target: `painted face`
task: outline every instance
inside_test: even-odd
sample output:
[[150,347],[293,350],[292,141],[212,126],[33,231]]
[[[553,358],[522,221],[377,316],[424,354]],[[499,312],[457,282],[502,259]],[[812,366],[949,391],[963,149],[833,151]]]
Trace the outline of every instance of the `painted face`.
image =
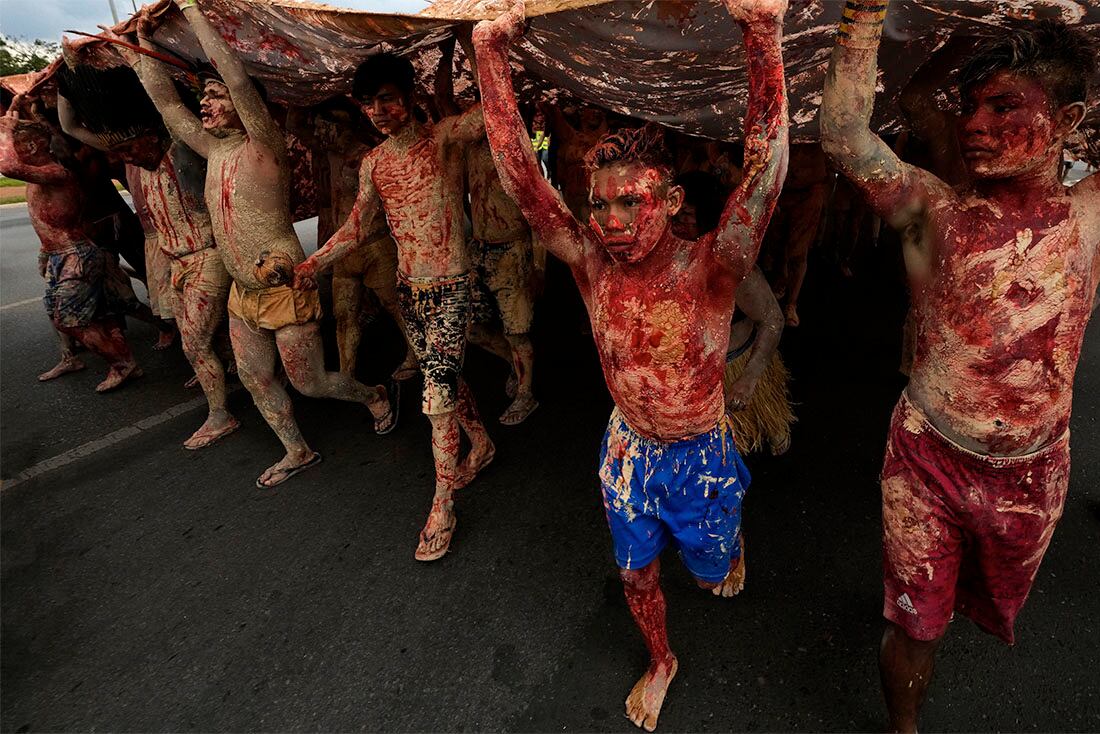
[[50,134],[41,124],[19,121],[13,131],[13,146],[18,159],[29,165],[44,165],[52,159],[49,154]]
[[386,135],[394,135],[398,133],[407,125],[411,118],[411,108],[407,98],[394,83],[386,83],[381,85],[374,95],[363,99],[361,106],[363,111],[378,130]]
[[977,179],[1001,179],[1015,177],[1049,165],[1060,155],[1062,140],[1052,113],[1051,100],[1037,80],[1013,72],[1003,71],[997,73],[969,93],[958,120],[958,132],[960,147],[970,174]]
[[665,175],[656,168],[637,162],[619,162],[599,168],[592,174],[590,196],[591,209],[590,224],[601,243],[612,257],[619,262],[634,263],[643,259],[669,231],[671,218],[679,211],[683,197],[682,188],[668,184]]
[[150,171],[156,170],[163,158],[166,149],[160,137],[151,134],[140,136],[112,147],[111,151],[117,153],[125,163],[137,166]]
[[204,129],[213,132],[244,128],[230,96],[227,86],[215,80],[208,80],[204,84],[203,95],[200,105],[200,110]]

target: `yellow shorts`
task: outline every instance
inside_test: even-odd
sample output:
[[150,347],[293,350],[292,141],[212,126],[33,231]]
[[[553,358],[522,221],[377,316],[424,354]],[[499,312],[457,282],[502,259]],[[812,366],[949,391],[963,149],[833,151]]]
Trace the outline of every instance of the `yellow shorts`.
[[145,233],[145,249],[147,288],[150,308],[155,315],[164,319],[172,319],[178,307],[176,300],[176,295],[171,286],[173,264],[171,259],[159,248],[159,237],[155,232]]
[[365,287],[375,291],[393,291],[396,287],[397,255],[397,244],[388,233],[384,237],[375,239],[355,248],[351,253],[337,261],[333,267],[333,278],[356,278]]
[[171,267],[171,284],[175,291],[180,294],[193,289],[198,290],[214,301],[223,302],[230,289],[231,279],[217,250],[213,248],[207,248],[173,259]]
[[322,310],[317,290],[297,290],[285,285],[270,288],[247,290],[239,289],[237,283],[233,282],[229,289],[228,310],[230,315],[243,321],[253,329],[277,330],[289,325],[299,325],[318,320],[322,317]]

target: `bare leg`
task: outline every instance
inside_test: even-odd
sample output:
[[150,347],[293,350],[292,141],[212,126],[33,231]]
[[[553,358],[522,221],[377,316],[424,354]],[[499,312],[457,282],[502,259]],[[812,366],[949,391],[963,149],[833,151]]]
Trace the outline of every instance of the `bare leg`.
[[162,350],[170,346],[179,334],[175,325],[154,315],[149,306],[140,302],[137,307],[132,310],[128,311],[126,315],[155,326],[159,332],[158,339],[154,346],[154,350]]
[[456,415],[458,423],[470,441],[471,447],[465,459],[458,467],[455,489],[465,488],[495,457],[495,446],[489,436],[479,416],[474,398],[465,381],[460,379]]
[[115,319],[104,319],[79,327],[58,327],[61,331],[82,343],[91,351],[107,361],[109,368],[107,376],[96,388],[97,392],[106,392],[117,388],[130,379],[139,377],[143,374],[137,364],[121,329]]
[[431,510],[426,523],[420,534],[420,540],[414,556],[419,561],[432,561],[443,557],[449,548],[456,523],[453,498],[458,467],[458,456],[460,433],[459,421],[455,412],[428,416],[432,427],[432,446],[436,475],[436,485]]
[[637,726],[651,732],[656,729],[659,716],[668,688],[678,669],[678,660],[669,648],[666,624],[666,602],[659,583],[660,567],[658,558],[641,570],[621,570],[625,596],[632,615],[645,641],[651,660],[649,667],[630,692],[626,701],[626,716]]
[[376,421],[385,419],[392,414],[386,390],[383,386],[368,387],[343,372],[329,372],[325,370],[319,321],[305,324],[285,326],[275,332],[275,339],[284,367],[292,385],[300,392],[307,397],[336,399],[363,404],[370,410]]
[[468,331],[468,338],[470,342],[499,357],[511,366],[513,361],[511,348],[501,329],[490,327],[484,324],[471,324]]
[[394,380],[401,381],[415,377],[419,372],[419,364],[414,351],[408,339],[406,326],[398,302],[396,287],[377,289],[374,292],[384,308],[391,316],[399,327],[406,346],[406,354],[404,360],[395,370],[392,376]]
[[740,547],[739,557],[731,560],[727,576],[720,582],[715,583],[696,579],[697,585],[701,588],[711,590],[714,595],[728,598],[736,595],[743,589],[746,575],[745,552],[745,544],[743,535],[739,535],[738,540]]
[[269,331],[254,332],[243,321],[231,315],[229,319],[230,325],[230,336],[237,359],[239,377],[252,396],[257,407],[286,450],[284,458],[264,471],[258,481],[265,486],[274,486],[288,478],[289,472],[310,462],[316,455],[304,441],[294,417],[291,401],[280,381],[275,378],[274,370],[276,359],[275,336]]
[[513,402],[499,419],[503,425],[516,425],[524,421],[539,405],[533,394],[533,377],[534,347],[528,334],[505,335],[511,351],[513,374],[516,380],[516,389]]
[[336,332],[340,364],[340,372],[353,377],[356,371],[358,351],[361,340],[362,328],[360,321],[360,313],[362,302],[362,287],[358,276],[343,275],[334,276],[332,281],[333,295],[333,310],[336,322]]
[[196,287],[185,286],[177,301],[178,319],[183,350],[208,401],[208,416],[204,424],[183,444],[186,449],[204,448],[237,429],[240,424],[227,410],[225,375],[222,363],[214,348],[215,336],[224,313],[224,305],[214,303],[209,295]]
[[935,653],[943,637],[930,641],[919,641],[912,638],[899,626],[890,621],[883,635],[879,658],[880,675],[889,715],[891,732],[916,732],[920,710],[924,702],[933,671]]
[[54,328],[55,333],[59,339],[59,343],[61,359],[57,365],[48,371],[37,376],[39,381],[49,381],[68,373],[85,369],[85,364],[74,354],[75,346],[72,338],[61,331]]

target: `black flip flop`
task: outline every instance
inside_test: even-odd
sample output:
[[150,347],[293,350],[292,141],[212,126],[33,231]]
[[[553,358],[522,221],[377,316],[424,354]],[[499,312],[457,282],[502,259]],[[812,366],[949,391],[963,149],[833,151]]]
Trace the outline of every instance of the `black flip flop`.
[[377,429],[378,421],[375,421],[375,428],[377,435],[386,435],[396,429],[399,417],[400,395],[400,387],[401,383],[395,380],[391,379],[386,386],[389,408],[388,415],[392,415],[392,421],[388,427],[382,430]]

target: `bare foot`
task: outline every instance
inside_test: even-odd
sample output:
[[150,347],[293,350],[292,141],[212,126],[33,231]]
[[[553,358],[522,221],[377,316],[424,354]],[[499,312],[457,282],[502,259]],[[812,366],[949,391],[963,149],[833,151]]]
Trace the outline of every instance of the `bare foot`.
[[419,365],[413,354],[406,358],[402,364],[398,366],[392,374],[392,379],[399,382],[414,378],[419,372]]
[[797,310],[797,304],[788,304],[785,308],[786,326],[796,327],[799,326],[800,322]]
[[517,425],[525,420],[539,405],[538,401],[534,399],[532,392],[523,392],[516,396],[514,401],[502,415],[499,420],[502,424],[510,426]]
[[786,453],[789,449],[791,445],[791,437],[789,433],[770,444],[772,456],[780,456]]
[[651,732],[655,731],[663,703],[669,686],[678,671],[678,659],[670,654],[666,659],[653,663],[632,689],[626,701],[626,716],[637,726]]
[[457,470],[454,489],[461,489],[469,485],[480,472],[491,463],[495,455],[495,445],[487,439],[481,446],[473,446]]
[[443,557],[448,550],[452,539],[457,520],[453,507],[453,500],[447,499],[434,501],[432,510],[424,527],[420,534],[419,544],[414,556],[417,561],[433,561]]
[[156,351],[160,351],[170,348],[180,334],[174,326],[168,329],[160,331],[156,342],[152,348]]
[[257,488],[272,488],[283,483],[299,473],[320,463],[322,458],[319,453],[307,450],[303,453],[287,454],[283,459],[267,469],[256,481]]
[[85,369],[86,365],[78,358],[74,357],[63,358],[55,367],[37,376],[39,381],[47,381],[52,380],[65,374]]
[[739,539],[741,550],[740,556],[736,562],[731,562],[731,567],[725,579],[717,586],[711,590],[714,595],[728,598],[737,595],[744,587],[746,574],[745,551],[746,546],[743,535]]
[[105,379],[97,385],[96,392],[103,393],[116,389],[126,382],[144,376],[142,371],[135,362],[130,364],[122,367],[111,367]]
[[210,415],[201,427],[187,440],[183,444],[184,449],[195,450],[207,447],[238,429],[241,424],[232,416],[224,412],[218,415]]

